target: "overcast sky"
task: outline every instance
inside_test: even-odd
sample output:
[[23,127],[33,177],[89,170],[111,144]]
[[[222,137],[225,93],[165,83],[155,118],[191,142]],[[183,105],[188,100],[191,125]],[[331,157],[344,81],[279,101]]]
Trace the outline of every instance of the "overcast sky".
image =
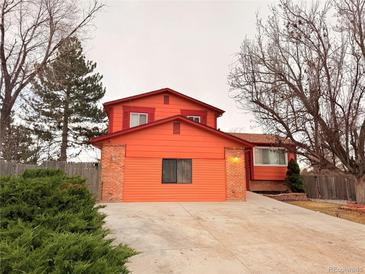
[[218,127],[226,131],[261,132],[254,122],[254,117],[246,111],[238,109],[235,103],[228,95],[227,76],[229,72],[229,68],[245,36],[253,37],[255,33],[255,18],[258,11],[265,17],[267,10],[267,6],[273,1],[160,1],[133,1],[105,0],[106,7],[96,18],[94,28],[84,46],[89,59],[97,62],[97,70],[104,75],[104,83],[107,90],[104,101],[116,99],[165,87],[171,88],[227,111],[224,115],[218,119]]
[[[249,1],[137,1],[103,0],[106,5],[103,11],[99,13],[84,45],[84,49],[88,58],[97,62],[97,69],[104,77],[103,81],[106,88],[104,102],[166,87],[173,89],[227,111],[218,120],[218,127],[225,131],[254,132],[262,133],[262,130],[255,121],[254,117],[247,110],[239,109],[228,94],[229,88],[227,81],[228,73],[242,42],[245,37],[254,37],[256,16],[259,11],[260,16],[266,17],[268,12],[268,6],[276,2],[271,0]],[[81,161],[92,161],[99,157],[100,151],[96,149],[92,151],[86,150],[78,157],[72,160]]]

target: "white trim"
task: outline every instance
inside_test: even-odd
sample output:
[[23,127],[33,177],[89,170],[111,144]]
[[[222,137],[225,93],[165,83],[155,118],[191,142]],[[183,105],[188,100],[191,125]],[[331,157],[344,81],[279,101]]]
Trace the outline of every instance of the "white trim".
[[[148,113],[138,112],[130,112],[130,118],[129,116],[130,124],[130,128],[135,127],[137,126],[133,126],[131,124],[132,120],[131,118],[132,114],[145,115],[146,117],[146,125],[148,122]],[[143,124],[141,124],[137,125],[138,126]]]
[[[281,167],[286,167],[288,164],[288,153],[286,148],[282,147],[278,147],[260,146],[255,146],[253,149],[253,165],[256,166],[264,166]],[[256,155],[256,148],[261,149],[269,149],[284,150],[285,152],[285,164],[279,165],[281,164],[256,164],[255,153]]]
[[[189,115],[185,116],[189,119],[190,118],[194,118],[192,119],[197,118],[200,120],[197,122],[201,123],[201,117],[198,115]],[[194,119],[193,121],[195,122]]]

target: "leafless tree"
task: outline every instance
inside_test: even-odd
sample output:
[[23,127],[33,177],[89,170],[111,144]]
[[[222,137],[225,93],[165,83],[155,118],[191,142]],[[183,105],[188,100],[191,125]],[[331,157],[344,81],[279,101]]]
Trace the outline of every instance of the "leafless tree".
[[11,115],[19,97],[36,75],[54,56],[56,51],[60,46],[65,38],[75,35],[82,29],[89,24],[95,15],[104,6],[97,0],[93,0],[88,8],[84,9],[78,5],[79,1],[69,0],[0,0],[0,65],[1,69],[0,82],[0,155],[4,144],[7,138],[7,132],[10,127]]
[[344,0],[336,2],[336,8],[338,12],[339,17],[342,30],[350,33],[351,37],[357,45],[360,53],[364,59],[365,57],[365,0]]
[[[330,169],[352,174],[356,177],[356,187],[357,201],[365,203],[365,157],[364,153],[365,131],[365,66],[364,43],[364,0],[349,0],[341,1],[337,4],[332,2],[316,3],[309,7],[282,0],[278,6],[272,7],[271,14],[267,20],[257,19],[257,36],[253,40],[245,39],[229,79],[233,97],[245,108],[249,107],[256,115],[264,127],[271,132],[291,139],[297,146],[298,154],[302,155],[311,165],[320,169]],[[338,23],[333,21],[336,15],[339,19]]]

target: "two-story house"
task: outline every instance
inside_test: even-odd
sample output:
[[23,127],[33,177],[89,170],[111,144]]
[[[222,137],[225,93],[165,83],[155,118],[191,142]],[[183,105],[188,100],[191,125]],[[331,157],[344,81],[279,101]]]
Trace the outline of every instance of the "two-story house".
[[[168,88],[161,89],[105,103],[104,107],[109,119],[108,134],[91,139],[91,143],[101,149],[101,201],[224,201],[228,199],[235,199],[244,200],[246,191],[253,184],[262,181],[267,183],[275,181],[282,182],[285,176],[287,162],[290,157],[295,157],[294,153],[288,153],[286,149],[277,147],[271,135],[271,141],[261,144],[257,142],[259,138],[248,141],[249,135],[231,134],[223,132],[217,129],[217,120],[225,111]],[[265,136],[268,141],[270,135],[261,135],[261,139]]]

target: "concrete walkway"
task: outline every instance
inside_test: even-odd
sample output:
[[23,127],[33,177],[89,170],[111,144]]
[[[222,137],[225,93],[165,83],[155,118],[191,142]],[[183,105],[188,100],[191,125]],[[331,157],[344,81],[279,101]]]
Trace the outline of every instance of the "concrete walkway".
[[177,273],[198,274],[215,273],[224,274],[255,273],[365,273],[365,226],[355,223],[273,200],[253,193],[248,193],[248,202],[200,203],[118,203],[108,204],[102,211],[107,214],[106,225],[112,232],[117,242],[126,243],[141,253],[130,259],[129,268],[133,273]]

